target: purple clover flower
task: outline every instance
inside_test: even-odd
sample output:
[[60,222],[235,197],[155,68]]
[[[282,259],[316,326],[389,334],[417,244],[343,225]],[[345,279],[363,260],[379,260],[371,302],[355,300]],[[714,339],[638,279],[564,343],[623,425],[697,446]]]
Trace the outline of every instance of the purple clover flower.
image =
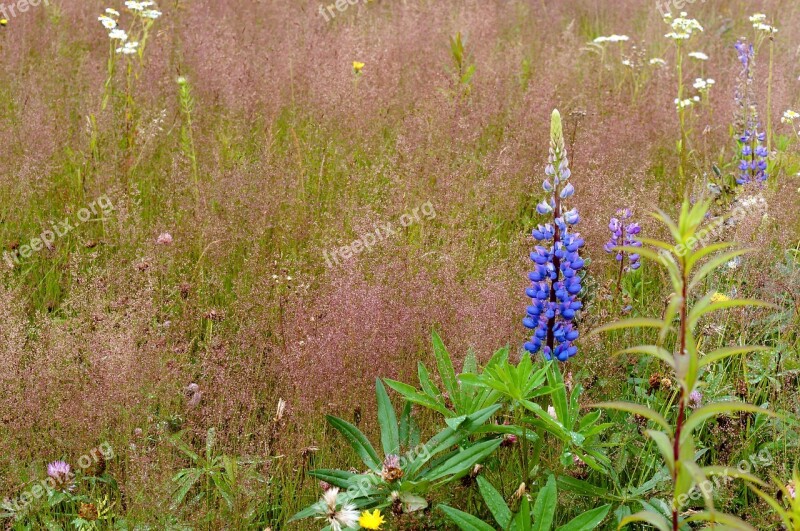
[[572,321],[582,306],[578,296],[582,288],[579,272],[585,263],[578,254],[584,243],[579,234],[570,232],[570,227],[579,224],[580,218],[577,209],[564,210],[563,202],[574,194],[575,189],[568,181],[571,175],[564,140],[560,113],[554,109],[551,119],[551,137],[548,164],[545,171],[547,177],[543,183],[544,190],[550,194],[550,198],[537,205],[537,213],[552,216],[552,223],[541,224],[531,232],[536,242],[548,242],[543,245],[536,245],[530,256],[534,264],[534,270],[528,274],[532,286],[526,289],[526,295],[533,300],[522,323],[534,332],[531,338],[523,347],[532,354],[541,351],[548,361],[554,357],[560,361],[565,361],[577,354],[577,347],[572,344],[580,336]]
[[[639,224],[628,220],[633,217],[633,213],[630,208],[618,209],[616,215],[620,217],[612,217],[608,226],[611,234],[609,241],[605,244],[604,249],[609,254],[613,253],[615,247],[642,247],[642,243],[635,238],[641,231]],[[620,277],[625,267],[624,263],[626,256],[628,259],[628,270],[636,270],[641,266],[640,255],[636,253],[631,253],[617,249],[615,258],[620,264]]]

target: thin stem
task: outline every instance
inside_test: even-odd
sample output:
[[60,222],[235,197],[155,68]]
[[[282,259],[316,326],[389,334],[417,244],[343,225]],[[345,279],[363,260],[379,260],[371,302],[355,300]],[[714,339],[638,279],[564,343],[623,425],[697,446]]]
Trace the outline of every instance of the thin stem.
[[[679,314],[680,314],[680,349],[675,357],[681,357],[686,355],[686,343],[688,330],[687,315],[688,282],[685,261],[681,256],[682,274],[681,299]],[[680,444],[681,434],[685,418],[685,394],[686,390],[682,384],[679,395],[679,410],[677,419],[673,445],[673,467],[672,476],[674,488],[677,489],[678,481],[678,470],[680,458]],[[675,489],[673,498],[672,517],[673,531],[678,531],[678,508],[677,491]],[[676,367],[681,365],[676,358]]]

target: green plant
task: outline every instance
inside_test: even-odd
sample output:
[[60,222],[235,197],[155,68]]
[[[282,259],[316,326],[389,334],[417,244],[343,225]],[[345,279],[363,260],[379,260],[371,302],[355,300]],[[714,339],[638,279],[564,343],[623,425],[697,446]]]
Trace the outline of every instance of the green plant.
[[[720,348],[701,356],[697,348],[695,330],[702,317],[716,311],[736,307],[771,306],[766,303],[754,300],[712,300],[713,292],[693,301],[693,293],[702,286],[706,277],[721,265],[747,251],[731,249],[731,243],[719,243],[697,246],[705,242],[706,232],[700,229],[709,206],[708,202],[699,202],[691,207],[684,201],[677,223],[660,210],[656,216],[668,229],[674,241],[669,242],[640,238],[643,243],[657,247],[660,253],[648,248],[618,247],[621,251],[639,252],[643,257],[661,264],[667,271],[674,290],[662,319],[646,318],[633,318],[609,324],[594,330],[592,334],[628,328],[654,328],[660,331],[658,344],[636,346],[622,350],[617,353],[646,355],[658,359],[671,369],[678,383],[676,414],[669,420],[660,412],[639,404],[619,401],[597,403],[594,407],[615,409],[634,414],[655,424],[658,429],[647,429],[643,431],[654,442],[664,462],[672,483],[671,503],[668,510],[669,517],[647,505],[644,510],[622,519],[620,526],[634,522],[645,522],[660,530],[687,529],[690,523],[703,521],[721,523],[733,529],[753,529],[748,524],[733,516],[715,511],[711,489],[701,489],[706,509],[682,518],[681,509],[686,503],[690,489],[708,482],[711,475],[740,478],[762,485],[758,478],[733,468],[699,465],[695,432],[708,420],[718,415],[748,412],[757,415],[775,415],[767,409],[740,402],[720,402],[689,406],[694,392],[698,394],[703,384],[702,378],[710,365],[735,355],[768,349],[764,347],[739,345]],[[667,339],[674,339],[673,352],[664,347]],[[676,332],[672,326],[676,320],[679,328]]]
[[[376,389],[382,450],[384,455],[382,459],[364,434],[353,425],[337,417],[327,416],[328,423],[343,435],[367,468],[365,472],[357,473],[341,470],[312,470],[309,474],[345,492],[338,495],[337,503],[363,508],[381,508],[392,506],[394,513],[411,513],[428,507],[425,496],[430,490],[451,482],[469,473],[475,465],[494,452],[503,441],[498,438],[485,437],[477,441],[468,440],[501,406],[493,405],[468,415],[445,419],[447,427],[426,442],[413,448],[403,448],[401,435],[409,421],[399,421],[383,384],[377,378]],[[294,515],[290,521],[311,517],[320,512],[321,504],[316,503]]]
[[[557,488],[555,478],[551,475],[544,486],[540,490],[532,507],[525,492],[521,492],[518,511],[513,512],[496,488],[483,475],[477,478],[479,489],[488,508],[500,529],[510,531],[548,531],[553,528],[557,504]],[[587,531],[595,529],[606,517],[612,505],[607,504],[582,513],[563,525],[556,528],[556,531]],[[495,527],[466,512],[442,504],[438,506],[462,531],[494,531]]]
[[461,32],[457,32],[455,36],[449,38],[451,56],[455,67],[455,76],[457,91],[461,97],[469,96],[471,89],[471,84],[472,78],[475,72],[475,65],[470,63],[466,52],[464,42],[462,38]]

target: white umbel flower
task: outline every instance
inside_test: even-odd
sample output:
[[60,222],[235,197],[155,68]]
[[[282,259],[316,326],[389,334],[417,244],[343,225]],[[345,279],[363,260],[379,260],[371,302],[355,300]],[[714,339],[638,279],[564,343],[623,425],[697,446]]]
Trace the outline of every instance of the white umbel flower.
[[119,40],[123,42],[127,41],[128,37],[127,33],[122,29],[113,29],[109,34],[109,38],[113,40]]
[[707,61],[709,58],[705,53],[701,52],[691,52],[687,55],[690,57],[701,61]]
[[123,46],[116,49],[116,52],[126,55],[131,55],[137,53],[139,44],[138,42],[126,42]]

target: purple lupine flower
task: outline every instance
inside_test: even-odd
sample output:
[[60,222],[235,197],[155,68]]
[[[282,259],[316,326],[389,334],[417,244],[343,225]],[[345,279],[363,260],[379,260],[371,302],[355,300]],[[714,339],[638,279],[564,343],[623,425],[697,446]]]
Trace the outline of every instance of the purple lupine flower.
[[736,179],[737,184],[762,183],[767,179],[767,163],[768,151],[762,144],[765,139],[765,133],[759,131],[760,125],[758,118],[758,114],[753,95],[755,52],[753,45],[738,40],[735,47],[740,62],[742,66],[736,90],[736,101],[738,110],[736,128],[743,133],[738,138],[740,154],[738,167],[739,173]]
[[579,223],[580,219],[577,209],[564,210],[563,202],[574,194],[575,189],[568,181],[571,175],[564,141],[560,113],[554,109],[551,119],[551,137],[548,164],[544,170],[547,176],[543,184],[544,190],[550,194],[550,198],[537,205],[537,213],[552,215],[552,223],[541,224],[531,232],[536,242],[547,242],[547,245],[536,245],[530,256],[534,264],[534,270],[528,274],[532,285],[525,292],[532,300],[522,324],[534,331],[530,340],[523,347],[532,354],[542,350],[546,359],[556,358],[562,362],[577,354],[577,347],[572,344],[580,336],[572,321],[582,306],[578,296],[582,288],[579,272],[585,263],[578,253],[585,243],[577,233],[571,233],[569,227]]
[[[639,224],[628,220],[633,217],[633,211],[629,208],[619,209],[616,213],[616,217],[612,217],[608,226],[611,233],[611,237],[604,247],[605,251],[610,254],[615,252],[614,247],[642,247],[642,243],[635,238],[641,231]],[[631,253],[620,250],[616,250],[615,259],[620,263],[620,277],[625,267],[624,263],[626,256],[628,260],[628,270],[637,270],[641,265],[639,253]]]

